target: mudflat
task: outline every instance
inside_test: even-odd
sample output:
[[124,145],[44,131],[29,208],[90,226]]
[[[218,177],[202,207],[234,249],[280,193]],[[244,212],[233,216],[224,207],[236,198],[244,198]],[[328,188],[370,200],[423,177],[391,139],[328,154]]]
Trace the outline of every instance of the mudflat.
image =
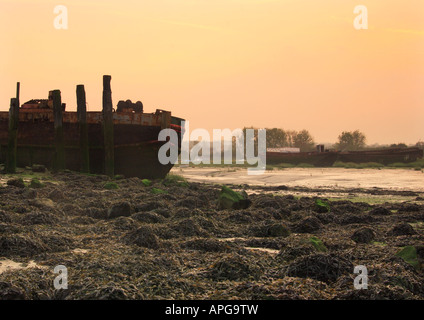
[[172,172],[183,176],[189,180],[195,182],[235,184],[244,184],[262,186],[276,186],[280,185],[293,186],[298,186],[311,188],[324,187],[347,188],[378,188],[396,190],[407,190],[424,192],[424,174],[423,170],[404,169],[356,169],[334,168],[288,168],[280,170],[267,170],[263,175],[248,175],[247,169],[230,167],[227,168],[175,167]]
[[[410,178],[400,181],[403,170],[384,171],[352,170],[291,169],[268,173],[262,177],[250,177],[241,171],[229,172],[214,169],[176,168],[166,179],[152,181],[133,178],[86,175],[67,171],[56,174],[21,171],[16,175],[1,175],[0,198],[0,299],[278,299],[424,299],[424,195],[416,181],[414,187],[406,185],[422,176],[422,172],[404,171]],[[223,209],[217,204],[224,185],[247,196],[249,206],[242,209]],[[54,281],[60,274],[53,272],[57,266],[67,267],[68,289],[54,288]],[[359,274],[354,272],[357,266],[366,267],[368,288],[358,289],[353,286]]]

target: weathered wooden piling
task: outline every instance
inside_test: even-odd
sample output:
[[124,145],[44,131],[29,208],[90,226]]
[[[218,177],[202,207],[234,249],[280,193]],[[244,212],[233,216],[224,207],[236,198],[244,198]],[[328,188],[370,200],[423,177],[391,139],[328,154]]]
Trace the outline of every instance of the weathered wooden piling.
[[8,140],[8,146],[6,163],[5,168],[7,173],[16,173],[17,153],[17,137],[19,118],[19,103],[17,98],[11,98],[9,113],[9,117]]
[[55,148],[54,171],[60,171],[65,169],[65,150],[64,146],[63,123],[63,116],[62,109],[61,94],[60,90],[55,90],[52,92],[53,100],[54,126],[55,144]]
[[111,177],[115,176],[114,175],[114,135],[112,106],[111,87],[110,85],[111,77],[110,75],[104,75],[103,78],[103,125],[104,141],[105,163],[105,174]]
[[17,82],[16,97],[18,105],[19,107],[20,103],[20,82]]
[[80,152],[81,166],[80,170],[85,173],[89,173],[89,154],[88,131],[87,123],[86,106],[86,97],[84,85],[77,85],[76,89],[77,101],[77,114],[79,126],[80,144]]

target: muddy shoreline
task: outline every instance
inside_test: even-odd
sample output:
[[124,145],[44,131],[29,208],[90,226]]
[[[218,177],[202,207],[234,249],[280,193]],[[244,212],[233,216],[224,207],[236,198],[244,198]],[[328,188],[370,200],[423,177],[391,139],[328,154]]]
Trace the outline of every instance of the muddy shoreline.
[[424,171],[411,169],[363,169],[327,168],[290,168],[267,170],[262,175],[249,175],[246,168],[240,168],[232,166],[199,167],[177,166],[172,169],[171,172],[186,177],[189,181],[216,184],[245,184],[251,186],[273,186],[302,187],[310,189],[318,188],[335,189],[375,189],[405,191],[424,192]]
[[[313,187],[286,184],[250,186],[241,181],[227,184],[235,190],[245,190],[252,204],[246,209],[218,209],[217,202],[221,185],[175,179],[152,181],[150,185],[137,178],[119,178],[112,180],[107,177],[64,172],[59,174],[22,172],[25,187],[5,184],[0,187],[0,264],[0,299],[289,299],[424,299],[424,275],[421,267],[424,256],[424,190],[356,187],[351,188]],[[355,290],[354,285],[354,266],[365,265],[368,271],[368,290]],[[68,273],[68,289],[55,290],[53,282],[58,275],[52,271],[59,265],[66,266]],[[416,247],[418,268],[397,255],[403,247]],[[35,176],[42,185],[30,188],[29,183]],[[328,205],[328,211],[317,206],[317,199]],[[10,180],[12,176],[0,176],[4,182]]]

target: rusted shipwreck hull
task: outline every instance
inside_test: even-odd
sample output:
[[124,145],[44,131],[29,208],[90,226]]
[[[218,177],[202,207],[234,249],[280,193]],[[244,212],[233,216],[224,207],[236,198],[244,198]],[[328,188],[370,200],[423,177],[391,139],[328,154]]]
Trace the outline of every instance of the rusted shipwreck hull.
[[296,165],[301,164],[308,164],[319,167],[327,167],[332,166],[337,159],[338,153],[331,151],[326,152],[305,152],[291,153],[269,152],[266,153],[267,164],[277,164],[284,163]]
[[380,149],[376,150],[354,151],[339,152],[338,160],[344,162],[362,163],[373,162],[380,163],[386,165],[396,163],[404,163],[413,162],[423,157],[423,150],[419,148],[413,147],[408,148],[402,148]]
[[[175,130],[178,134],[180,151],[181,134],[182,128],[180,123],[183,119],[171,116],[171,112],[157,109],[155,113],[129,112],[113,112],[114,164],[115,174],[122,174],[129,177],[134,176],[144,178],[162,178],[169,172],[173,164],[163,165],[158,161],[158,150],[166,142],[158,141],[158,136],[161,129],[170,128]],[[30,166],[34,164],[42,164],[50,168],[54,167],[55,155],[55,139],[54,116],[53,110],[48,108],[42,109],[20,108],[17,139],[17,167]],[[105,159],[103,127],[103,113],[99,112],[86,112],[87,121],[90,173],[105,173]],[[63,111],[63,129],[65,156],[65,169],[79,171],[81,167],[79,125],[76,112],[67,112]],[[8,133],[9,112],[0,112],[0,162],[5,163],[7,155]]]
[[344,151],[306,152],[290,153],[268,152],[266,153],[267,159],[267,164],[275,164],[286,163],[295,165],[302,164],[310,164],[319,167],[330,167],[337,161],[359,163],[365,163],[374,162],[386,165],[397,163],[404,163],[413,162],[423,157],[423,149],[412,147],[410,148],[382,149],[377,150],[355,151]]

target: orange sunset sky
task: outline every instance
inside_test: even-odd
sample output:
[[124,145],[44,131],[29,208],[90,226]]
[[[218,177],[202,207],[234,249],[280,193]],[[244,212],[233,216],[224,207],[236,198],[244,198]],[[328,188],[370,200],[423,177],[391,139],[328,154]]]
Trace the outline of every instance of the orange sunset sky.
[[[342,131],[359,129],[366,134],[368,143],[413,143],[424,140],[424,0],[161,0],[66,0],[62,1],[0,0],[0,110],[9,110],[10,98],[15,95],[16,82],[21,81],[21,103],[33,98],[47,98],[49,90],[60,89],[68,110],[76,110],[75,85],[85,84],[89,111],[101,110],[102,92],[102,74],[112,74],[112,95],[114,106],[121,99],[141,100],[148,113],[160,107],[190,121],[190,129],[234,129],[246,126],[283,128],[297,130],[308,129],[317,142],[335,142]],[[355,17],[353,10],[358,4],[368,7],[368,30],[356,30],[353,25]],[[54,8],[57,4],[68,7],[68,30],[54,29]]]

